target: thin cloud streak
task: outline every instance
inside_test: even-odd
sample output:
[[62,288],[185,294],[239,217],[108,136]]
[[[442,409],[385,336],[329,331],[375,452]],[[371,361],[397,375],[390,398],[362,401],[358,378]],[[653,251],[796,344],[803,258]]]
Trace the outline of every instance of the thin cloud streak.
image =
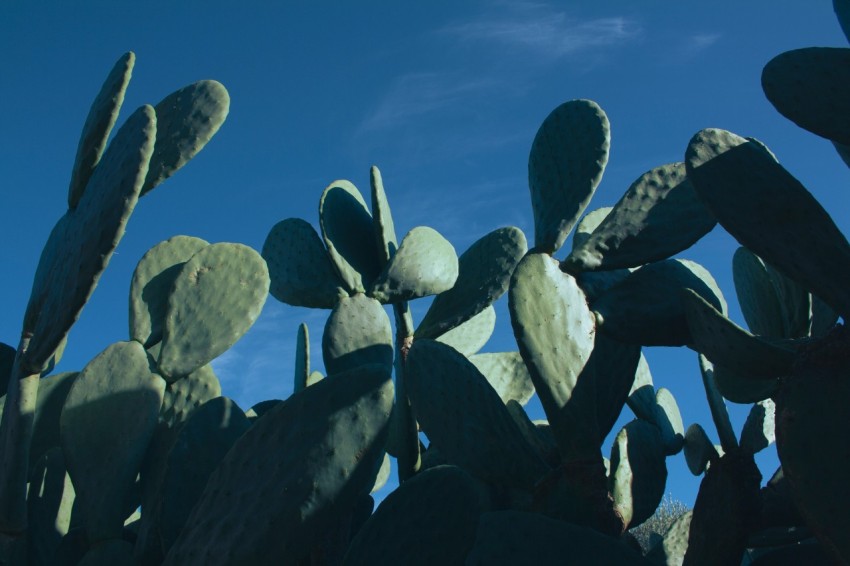
[[722,35],[718,33],[703,33],[701,34],[696,34],[689,39],[689,49],[693,52],[701,51],[709,48],[718,42]]
[[486,78],[464,78],[458,73],[447,74],[427,72],[405,74],[396,80],[376,108],[361,124],[360,131],[365,132],[388,129],[407,122],[412,119],[453,106],[475,97],[497,85],[496,81]]
[[462,23],[443,28],[442,32],[455,36],[464,41],[479,41],[500,43],[513,48],[521,48],[531,50],[548,59],[557,59],[588,49],[624,44],[640,36],[643,30],[637,23],[623,17],[600,18],[584,21],[571,18],[564,12],[547,9],[541,6],[530,6],[526,5],[522,15],[512,15],[508,17]]

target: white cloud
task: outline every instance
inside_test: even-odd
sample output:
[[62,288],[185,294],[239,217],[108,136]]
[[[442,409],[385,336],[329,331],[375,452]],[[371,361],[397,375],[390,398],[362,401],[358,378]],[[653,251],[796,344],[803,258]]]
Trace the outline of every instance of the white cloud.
[[422,72],[403,75],[395,80],[376,108],[361,124],[361,131],[373,131],[391,128],[414,118],[462,103],[495,86],[495,80],[484,78],[467,78],[459,73],[438,73]]
[[465,41],[478,41],[499,43],[508,47],[531,50],[545,59],[556,59],[588,49],[624,44],[641,35],[641,27],[635,22],[623,17],[598,18],[584,21],[569,17],[567,13],[539,4],[518,3],[509,5],[511,13],[487,19],[482,19],[450,25],[441,31],[455,36]]
[[689,48],[692,52],[701,51],[712,46],[721,38],[721,34],[717,33],[703,33],[699,34],[695,34],[689,38]]

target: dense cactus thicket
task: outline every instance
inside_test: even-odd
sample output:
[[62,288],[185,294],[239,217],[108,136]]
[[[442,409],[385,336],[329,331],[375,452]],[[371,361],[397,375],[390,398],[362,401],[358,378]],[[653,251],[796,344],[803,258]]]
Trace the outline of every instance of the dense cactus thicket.
[[[380,170],[371,168],[369,200],[349,180],[334,181],[320,194],[318,232],[308,220],[288,218],[271,228],[261,253],[243,245],[176,235],[143,255],[130,281],[129,340],[111,345],[78,372],[51,374],[71,328],[109,261],[139,198],[176,172],[213,137],[229,111],[228,91],[214,81],[197,82],[131,114],[107,147],[135,61],[130,52],[118,60],[93,104],[81,136],[68,193],[68,210],[55,225],[39,261],[18,347],[0,346],[0,379],[5,390],[0,427],[0,523],[2,563],[14,565],[145,565],[652,564],[850,564],[850,522],[845,475],[850,459],[843,408],[850,393],[850,336],[840,322],[850,314],[850,246],[828,214],[764,144],[723,130],[703,129],[684,145],[684,161],[661,165],[638,176],[615,206],[586,212],[609,159],[610,131],[607,114],[591,100],[565,101],[544,119],[531,145],[527,171],[535,225],[532,242],[514,226],[492,230],[461,253],[431,227],[414,227],[399,242]],[[256,321],[268,296],[291,305],[330,310],[321,338],[324,375],[312,369],[307,326],[299,327],[292,397],[260,403],[246,412],[225,396],[209,363],[235,343]],[[761,79],[768,99],[784,116],[833,142],[841,157],[850,163],[850,49],[808,48],[781,54],[766,65]],[[671,391],[654,387],[642,347],[683,345],[693,349],[720,445],[696,422],[687,428]],[[742,246],[732,259],[737,297],[749,331],[728,320],[726,299],[705,267],[678,256],[720,223]],[[640,543],[630,532],[654,516],[666,492],[667,458],[683,457],[702,482],[694,509],[677,517],[665,532]],[[496,326],[493,302],[506,293],[517,351],[479,353]],[[775,442],[782,466],[764,486],[753,455]],[[397,461],[399,485],[376,509],[371,494],[388,480],[390,456]],[[731,426],[724,400],[753,405],[739,434]],[[616,432],[610,455],[601,448],[627,405],[635,418]],[[415,322],[408,303],[432,295],[433,302],[421,321]],[[531,421],[523,406],[537,394],[547,420]],[[834,0],[839,21],[848,30],[850,2]],[[572,249],[560,253],[571,233]]]

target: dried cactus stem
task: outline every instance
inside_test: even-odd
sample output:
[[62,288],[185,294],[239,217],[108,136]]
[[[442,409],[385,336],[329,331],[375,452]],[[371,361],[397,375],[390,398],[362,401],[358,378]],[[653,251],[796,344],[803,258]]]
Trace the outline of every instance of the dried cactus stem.
[[0,423],[0,452],[3,456],[0,466],[0,532],[13,538],[23,535],[27,525],[27,513],[26,494],[29,454],[32,437],[36,402],[40,375],[40,371],[26,367],[24,357],[32,335],[26,334],[21,339],[11,374],[5,406]]

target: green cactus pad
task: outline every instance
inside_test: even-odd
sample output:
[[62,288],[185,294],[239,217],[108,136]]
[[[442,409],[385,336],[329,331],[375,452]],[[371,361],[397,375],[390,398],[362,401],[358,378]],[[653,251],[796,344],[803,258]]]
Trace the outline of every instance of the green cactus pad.
[[197,252],[210,244],[202,239],[188,236],[176,236],[158,244],[145,253],[134,271],[130,291],[130,338],[141,343],[148,349],[162,339],[162,327],[166,314],[168,297],[172,286],[183,265]]
[[733,276],[737,297],[744,317],[751,332],[757,335],[772,337],[783,337],[783,324],[782,305],[777,295],[777,290],[763,261],[745,247],[739,247],[733,257]]
[[405,482],[385,499],[353,540],[344,560],[343,566],[357,566],[371,564],[418,566],[462,566],[474,540],[479,514],[483,511],[479,483],[460,468],[453,466],[439,466],[427,470]]
[[[519,264],[513,274],[509,295],[509,307],[512,325],[519,349],[564,456],[568,460],[574,458],[583,459],[596,457],[601,440],[596,419],[595,393],[592,380],[579,387],[579,376],[590,358],[594,346],[595,324],[584,295],[572,277],[560,271],[557,261],[545,254],[529,253]],[[577,389],[579,398],[573,399]]]
[[655,416],[656,406],[655,392],[651,372],[645,357],[641,352],[639,359],[631,389],[626,402],[636,417],[652,422]]
[[674,163],[652,169],[636,180],[621,199],[588,238],[571,252],[562,265],[563,270],[573,273],[590,270],[605,270],[634,267],[667,258],[688,248],[710,231],[717,222],[697,197],[693,187],[687,178],[684,163]]
[[850,463],[850,444],[846,436],[846,401],[850,396],[850,361],[847,331],[842,327],[826,338],[819,348],[811,352],[796,366],[793,374],[784,382],[776,399],[776,445],[782,468],[790,486],[793,500],[805,521],[815,534],[826,552],[836,564],[847,563],[850,559],[850,516],[848,512],[847,470]]
[[811,47],[784,52],[775,57],[764,67],[761,78],[762,87],[767,98],[781,114],[803,128],[840,144],[850,144],[850,49],[844,48]]
[[682,417],[677,403],[671,392],[665,388],[659,388],[656,394],[656,406],[658,409],[656,412],[656,417],[652,422],[660,429],[666,456],[675,455],[681,450],[683,445],[685,432]]
[[692,289],[722,312],[726,312],[726,303],[716,283],[710,273],[700,265],[687,260],[673,259],[645,265],[606,292],[592,304],[599,331],[618,341],[632,344],[679,346],[689,344],[691,340],[685,312],[680,296],[683,289]]
[[573,566],[585,566],[589,564],[600,564],[646,566],[651,564],[637,552],[614,538],[602,534],[592,529],[549,518],[538,514],[515,511],[498,511],[481,514],[474,545],[467,558],[466,566],[514,566],[518,564]]
[[740,445],[742,449],[753,454],[757,453],[772,444],[775,439],[775,405],[772,399],[767,399],[754,404],[746,420],[741,433],[740,441]]
[[663,539],[648,552],[646,556],[652,563],[662,566],[682,566],[685,555],[687,551],[688,539],[692,515],[692,511],[688,511],[676,519],[663,535]]
[[426,296],[439,294],[452,288],[458,276],[458,260],[454,247],[436,231],[428,227],[421,226],[412,229],[403,239],[398,249],[381,273],[377,277],[369,289],[368,295],[383,303],[396,303]]
[[717,388],[724,398],[734,403],[745,404],[755,403],[773,396],[778,391],[780,384],[780,379],[778,375],[772,379],[766,379],[762,377],[754,377],[721,365],[714,365],[713,373]]
[[295,306],[314,308],[332,308],[342,296],[348,295],[342,288],[343,284],[317,232],[308,222],[298,218],[289,218],[276,224],[269,233],[262,248],[262,256],[267,262],[271,281],[270,292],[277,300]]
[[393,256],[398,248],[398,243],[393,220],[388,201],[386,196],[380,171],[376,166],[372,166],[370,170],[371,200],[373,215],[373,225],[376,243],[378,247],[379,265],[383,268]]
[[468,358],[484,376],[505,404],[513,400],[524,406],[534,394],[535,390],[531,377],[519,352],[498,352],[472,355]]
[[68,196],[68,209],[74,209],[79,201],[94,170],[98,164],[106,147],[109,135],[117,119],[124,100],[126,89],[130,81],[135,60],[135,54],[127,51],[115,64],[103,84],[90,109],[81,133],[70,181]]
[[[729,416],[724,399],[719,387],[714,365],[703,354],[698,354],[698,364],[710,411],[723,449],[730,452],[738,447],[737,440]],[[752,381],[743,383],[746,385],[763,387],[764,382]],[[721,369],[720,373],[722,382],[725,370]]]
[[415,332],[416,338],[435,338],[458,326],[483,310],[506,292],[514,269],[527,250],[526,238],[522,231],[514,227],[505,227],[490,232],[471,245],[458,259],[458,276],[453,288],[436,297]]
[[610,127],[607,116],[595,102],[588,100],[572,100],[562,104],[550,113],[540,127],[533,141],[528,161],[528,174],[535,228],[535,250],[547,253],[554,253],[562,246],[568,234],[583,212],[599,183],[608,160],[610,141]]
[[170,427],[174,427],[186,421],[191,414],[200,406],[209,400],[220,396],[222,392],[221,385],[211,366],[205,365],[179,380],[168,384],[166,388],[160,414],[160,420]]
[[45,566],[58,563],[57,551],[62,537],[68,532],[71,524],[71,513],[75,497],[75,491],[66,470],[61,448],[57,446],[42,455],[30,472],[30,489],[28,498],[27,529],[27,541],[30,564]]
[[814,294],[820,297],[844,317],[850,316],[850,293],[844,282],[850,278],[850,245],[824,209],[796,179],[756,144],[722,130],[701,130],[691,139],[686,155],[688,174],[700,197],[728,232],[751,251]]
[[702,480],[694,507],[688,541],[688,550],[683,565],[736,564],[741,562],[747,543],[747,539],[757,525],[760,508],[759,490],[761,475],[751,455],[737,450],[722,456],[711,464]]
[[170,549],[185,524],[192,509],[200,497],[209,477],[233,445],[252,425],[239,406],[226,397],[217,397],[206,402],[196,410],[181,428],[168,455],[165,471],[160,490],[160,501],[156,509],[159,515],[160,537],[165,554]]
[[157,132],[155,149],[150,161],[150,168],[140,195],[144,195],[167,179],[194,157],[209,141],[216,133],[225,120],[229,111],[230,99],[228,92],[223,85],[213,80],[202,80],[173,92],[156,105]]
[[414,412],[424,432],[450,462],[459,465],[475,476],[498,485],[529,489],[549,470],[525,440],[498,395],[482,374],[463,355],[446,345],[426,339],[414,341],[407,359],[407,381]]
[[641,356],[641,346],[620,343],[601,334],[596,334],[593,352],[580,378],[593,380],[596,394],[596,418],[599,429],[600,438],[605,438],[610,433],[621,413],[632,386]]
[[322,350],[325,369],[330,376],[367,364],[381,364],[390,369],[393,363],[393,337],[389,319],[383,307],[376,300],[361,294],[341,299],[327,320],[322,338]]
[[462,324],[437,337],[437,341],[447,344],[468,357],[473,356],[486,344],[495,329],[496,317],[495,309],[490,305],[482,311]]
[[344,287],[348,293],[362,293],[368,288],[381,271],[381,264],[377,250],[370,244],[374,241],[373,220],[358,189],[350,181],[338,180],[326,187],[320,199],[319,212],[321,232],[331,260],[343,282]]
[[610,463],[609,486],[614,502],[615,508],[629,528],[635,527],[650,518],[655,512],[663,497],[666,485],[667,473],[664,442],[658,427],[639,419],[630,422],[618,432],[612,448]]
[[210,478],[202,496],[164,562],[165,566],[298,563],[318,541],[339,513],[350,510],[358,499],[372,488],[382,457],[393,396],[393,386],[388,368],[373,364],[324,380],[294,395],[259,419],[234,445]]
[[788,373],[795,357],[794,350],[776,345],[751,334],[724,316],[712,305],[690,289],[686,289],[681,296],[687,315],[688,326],[693,342],[693,347],[713,362],[745,376],[756,378],[772,379]]
[[[123,235],[126,224],[135,206],[153,148],[156,131],[156,119],[151,106],[143,106],[131,115],[112,140],[89,181],[85,192],[74,210],[69,210],[57,224],[42,254],[24,320],[24,332],[32,332],[33,336],[24,359],[24,368],[41,368],[53,354],[79,315]],[[62,285],[56,286],[55,281],[63,281]]]
[[310,377],[310,352],[309,333],[307,324],[303,323],[299,325],[296,342],[295,363],[293,387],[293,393],[296,393],[306,387]]
[[183,267],[175,280],[169,299],[163,331],[162,347],[158,360],[158,372],[170,382],[192,373],[231,347],[256,321],[268,296],[269,276],[266,263],[256,251],[242,244],[221,243],[210,245],[197,252]]
[[688,468],[694,476],[698,476],[704,473],[709,463],[718,459],[719,455],[714,445],[709,438],[702,426],[697,423],[693,423],[688,428],[685,434],[684,441],[684,452],[685,458]]
[[0,343],[0,395],[5,395],[11,375],[16,355],[16,350],[15,348],[4,343]]
[[125,495],[134,484],[149,442],[154,432],[166,385],[165,381],[151,373],[148,358],[141,344],[132,341],[113,344],[92,360],[77,377],[68,394],[60,419],[60,434],[64,456],[84,515],[87,538],[92,543],[121,537],[125,516],[123,506]]
[[572,249],[573,251],[583,246],[588,240],[593,232],[604,220],[613,209],[613,207],[600,207],[584,215],[577,225],[572,240]]
[[375,480],[370,490],[370,494],[373,494],[384,487],[389,479],[391,472],[391,463],[389,455],[385,453],[383,457],[381,465]]

